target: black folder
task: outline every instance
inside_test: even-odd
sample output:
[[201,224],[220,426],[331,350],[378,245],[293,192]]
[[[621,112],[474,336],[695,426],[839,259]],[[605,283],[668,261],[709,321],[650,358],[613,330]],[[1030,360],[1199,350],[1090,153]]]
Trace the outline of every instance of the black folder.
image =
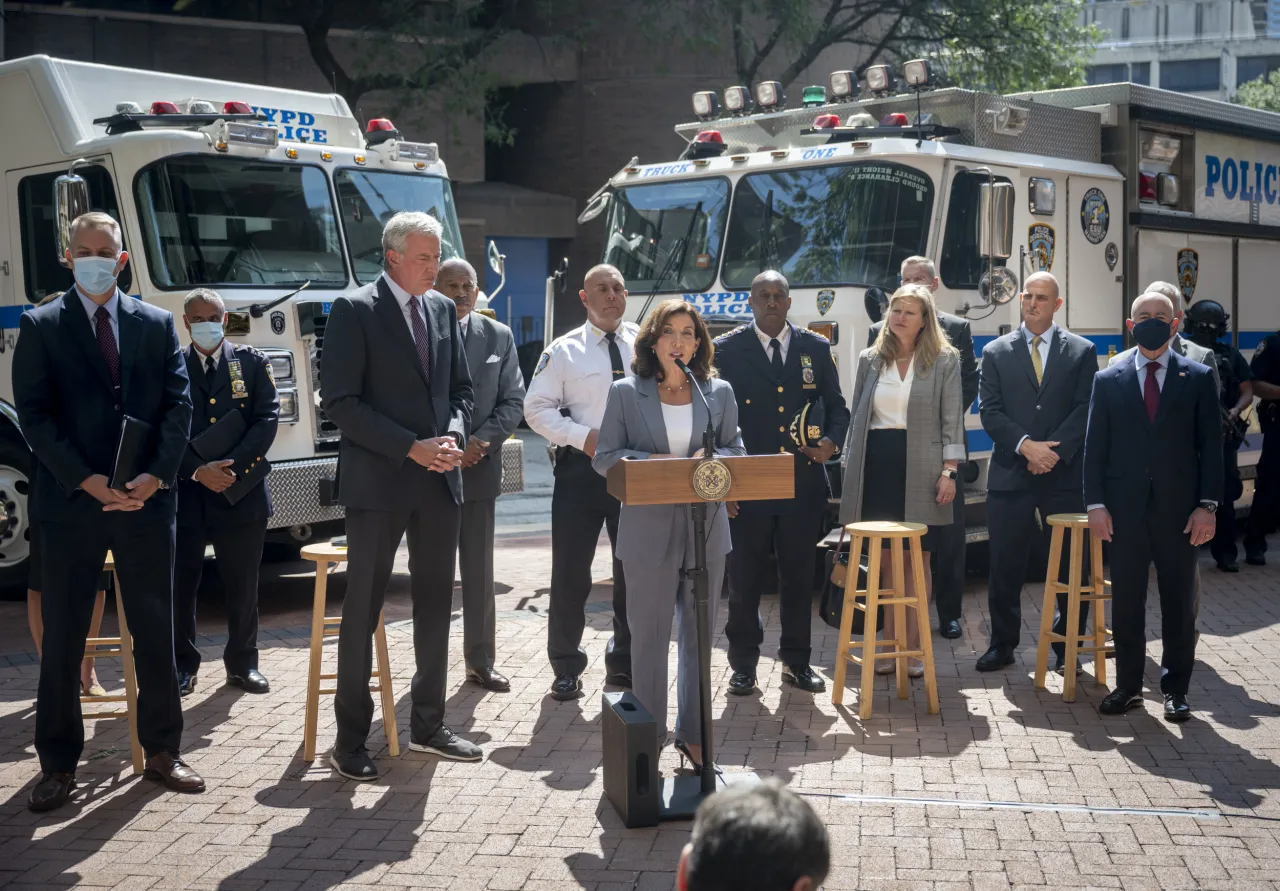
[[[243,415],[238,411],[231,411],[190,442],[190,446],[205,463],[228,458],[233,450],[241,443],[247,431]],[[249,468],[234,466],[229,468],[237,477],[236,481],[221,493],[233,505],[237,504],[243,497],[265,478],[270,469],[270,463],[262,456],[252,460]]]
[[124,492],[129,491],[126,484],[146,471],[145,463],[148,457],[153,428],[151,424],[126,415],[123,419],[110,481],[108,487]]

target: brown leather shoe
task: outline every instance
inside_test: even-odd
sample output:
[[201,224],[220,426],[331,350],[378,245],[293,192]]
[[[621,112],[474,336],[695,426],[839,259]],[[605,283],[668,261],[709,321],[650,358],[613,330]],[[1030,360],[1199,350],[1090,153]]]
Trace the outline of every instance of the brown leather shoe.
[[43,773],[40,780],[30,793],[28,801],[28,807],[31,811],[38,812],[51,811],[60,807],[68,801],[75,786],[75,779],[74,774],[58,772],[54,773]]
[[200,793],[205,791],[205,782],[196,772],[182,761],[178,754],[170,752],[160,752],[148,758],[145,763],[144,777],[160,781],[171,790],[184,793]]

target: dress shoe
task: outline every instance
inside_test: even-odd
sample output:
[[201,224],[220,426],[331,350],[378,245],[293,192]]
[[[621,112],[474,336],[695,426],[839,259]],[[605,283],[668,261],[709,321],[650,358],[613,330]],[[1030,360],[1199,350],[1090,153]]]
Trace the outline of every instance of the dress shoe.
[[982,672],[996,671],[1014,663],[1015,660],[1012,651],[1002,648],[992,647],[977,660],[976,669]]
[[1121,715],[1132,709],[1143,707],[1144,703],[1141,691],[1130,690],[1122,688],[1116,688],[1102,700],[1098,707],[1098,711],[1104,715]]
[[739,696],[744,696],[753,692],[756,688],[756,677],[754,673],[743,671],[734,671],[729,681],[728,688],[728,693]]
[[959,618],[940,623],[939,633],[942,638],[949,639],[959,639],[964,634]]
[[483,752],[478,746],[458,736],[446,725],[442,725],[426,742],[410,741],[409,748],[414,751],[432,754],[454,761],[476,762],[483,760]]
[[820,693],[826,690],[825,681],[807,664],[797,664],[783,667],[782,674],[783,680],[806,692],[813,693]]
[[[1065,655],[1057,656],[1054,668],[1054,672],[1060,676],[1065,677]],[[1082,666],[1077,658],[1075,666],[1075,675],[1080,676],[1083,672]]]
[[582,685],[579,675],[567,673],[556,677],[550,691],[551,697],[557,701],[567,701],[582,697]]
[[482,668],[478,669],[468,667],[466,671],[466,677],[476,683],[483,688],[492,692],[510,692],[510,682],[505,676],[490,668]]
[[166,752],[158,753],[148,758],[145,763],[144,776],[150,779],[160,781],[171,790],[184,793],[200,793],[205,791],[205,783],[198,773],[184,763],[178,753]]
[[1231,560],[1222,560],[1217,562],[1217,567],[1220,571],[1230,573],[1238,573],[1240,569],[1238,562]]
[[1191,709],[1184,694],[1164,694],[1164,716],[1167,722],[1178,723],[1191,719]]
[[75,774],[56,772],[54,773],[43,773],[40,780],[30,793],[28,801],[28,808],[35,812],[45,812],[59,808],[68,801],[75,786]]
[[187,697],[195,691],[196,687],[197,677],[196,673],[183,671],[179,670],[177,674],[179,692],[181,697]]
[[332,752],[329,761],[331,767],[338,773],[345,778],[359,782],[373,782],[379,778],[379,772],[365,749],[361,749],[355,752],[345,753]]
[[1257,554],[1255,555],[1247,555],[1245,561],[1248,565],[1257,566],[1266,566],[1266,561],[1265,556],[1261,554]]
[[256,669],[251,669],[242,674],[227,674],[227,685],[244,689],[247,693],[262,694],[269,692],[270,686],[266,678]]
[[606,674],[605,683],[609,685],[621,687],[627,689],[632,689],[633,682],[632,677],[629,671],[617,671]]

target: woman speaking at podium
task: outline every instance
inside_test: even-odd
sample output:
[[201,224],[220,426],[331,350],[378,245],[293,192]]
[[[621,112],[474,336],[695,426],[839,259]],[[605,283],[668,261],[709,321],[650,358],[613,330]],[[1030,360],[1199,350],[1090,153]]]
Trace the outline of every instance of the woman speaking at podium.
[[[715,453],[723,456],[746,455],[738,428],[736,400],[729,383],[716,379],[712,364],[714,349],[705,323],[694,307],[677,298],[660,303],[643,324],[634,344],[633,376],[612,383],[593,460],[595,470],[605,476],[618,461],[700,457],[708,419],[715,432]],[[694,566],[693,520],[689,505],[623,505],[620,513],[616,552],[627,578],[627,608],[632,637],[633,693],[657,721],[659,747],[666,741],[668,689],[668,652],[673,612],[677,617],[678,639],[677,717],[674,746],[700,772],[701,766],[698,653],[693,585],[680,572]],[[706,557],[710,612],[708,628],[714,628],[714,616],[731,542],[725,504],[709,505],[706,529]],[[682,370],[678,362],[685,364],[694,380]]]

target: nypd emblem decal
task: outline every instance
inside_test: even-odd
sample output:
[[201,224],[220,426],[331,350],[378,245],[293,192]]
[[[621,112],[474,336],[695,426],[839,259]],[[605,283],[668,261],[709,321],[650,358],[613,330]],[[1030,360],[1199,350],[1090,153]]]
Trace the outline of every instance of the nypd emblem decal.
[[832,289],[823,289],[818,292],[816,298],[817,309],[820,315],[824,315],[832,308],[835,297],[835,291]]
[[545,369],[549,363],[550,357],[549,352],[544,351],[541,356],[533,373],[532,377],[535,377]]
[[286,320],[285,313],[281,311],[271,312],[270,321],[271,328],[274,334],[281,335],[285,332]]
[[1109,227],[1109,207],[1104,193],[1098,188],[1090,188],[1085,194],[1082,200],[1080,216],[1083,233],[1089,242],[1096,245],[1102,242],[1106,237]]
[[1184,300],[1188,305],[1192,302],[1198,278],[1198,252],[1193,249],[1187,248],[1179,251],[1177,255],[1177,278]]
[[1030,262],[1033,272],[1051,271],[1054,259],[1056,239],[1055,232],[1052,226],[1045,224],[1034,224],[1028,228],[1028,241],[1030,253]]

